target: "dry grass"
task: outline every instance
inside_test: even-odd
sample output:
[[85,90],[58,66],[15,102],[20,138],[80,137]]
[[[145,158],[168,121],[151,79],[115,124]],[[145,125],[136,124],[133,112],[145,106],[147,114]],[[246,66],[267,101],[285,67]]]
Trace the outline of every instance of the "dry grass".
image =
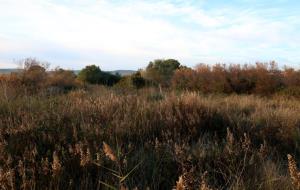
[[[182,189],[295,189],[294,171],[290,168],[296,168],[296,161],[299,161],[299,146],[300,104],[299,100],[276,98],[263,98],[249,95],[239,96],[206,96],[191,92],[181,93],[168,92],[161,94],[154,89],[142,89],[138,91],[125,93],[102,87],[98,87],[52,96],[23,95],[10,99],[6,94],[14,91],[7,88],[0,91],[0,188],[5,189],[109,189],[108,185],[122,189],[170,189],[174,188]],[[286,160],[286,154],[294,154],[293,162],[289,157],[289,166]]]
[[292,156],[289,153],[288,155],[288,165],[289,171],[292,181],[293,184],[296,189],[300,189],[300,173],[297,168],[296,163]]

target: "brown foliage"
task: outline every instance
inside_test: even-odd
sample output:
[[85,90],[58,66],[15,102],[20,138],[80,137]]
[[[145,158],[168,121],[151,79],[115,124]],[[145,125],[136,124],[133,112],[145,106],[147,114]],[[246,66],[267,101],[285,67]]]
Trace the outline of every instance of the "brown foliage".
[[47,83],[46,81],[47,86],[57,87],[61,89],[72,89],[77,87],[78,85],[79,87],[79,83],[80,82],[76,81],[76,75],[72,72],[74,71],[65,70],[58,68],[53,71],[52,71],[48,74]]
[[40,62],[34,59],[29,58],[24,60],[24,68],[17,72],[4,75],[0,76],[0,86],[1,90],[5,96],[15,97],[19,95],[26,94],[41,94],[48,91],[51,93],[55,91],[56,92],[62,92],[73,89],[77,87],[80,87],[80,83],[76,79],[76,75],[71,71],[60,69],[58,68],[52,71],[47,71],[48,65]]
[[277,93],[282,90],[287,89],[297,89],[300,85],[300,71],[296,71],[292,69],[279,70],[275,62],[265,63],[259,63],[259,62],[254,65],[236,65],[232,64],[228,66],[219,64],[213,65],[213,66],[202,64],[197,65],[194,70],[190,69],[180,69],[176,71],[172,79],[172,86],[174,89],[191,90],[195,90],[204,93],[225,93],[250,94],[269,95]]

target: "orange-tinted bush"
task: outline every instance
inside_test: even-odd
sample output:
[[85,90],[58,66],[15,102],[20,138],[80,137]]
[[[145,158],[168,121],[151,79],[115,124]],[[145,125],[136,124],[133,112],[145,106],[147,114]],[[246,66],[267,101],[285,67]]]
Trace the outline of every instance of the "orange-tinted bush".
[[198,86],[200,91],[204,93],[212,92],[211,86],[212,78],[212,74],[211,69],[209,65],[202,64],[198,64],[200,65],[197,65],[195,71],[196,69],[197,75],[197,80]]
[[236,65],[230,65],[228,69],[228,80],[231,87],[232,91],[238,94],[244,93],[246,94],[250,94],[253,90],[255,86],[255,81],[256,79],[254,73],[253,75],[253,71],[256,69],[252,66],[244,65],[242,66],[238,64]]
[[292,69],[287,69],[283,71],[278,69],[276,62],[264,63],[259,63],[259,62],[254,65],[229,65],[229,66],[218,64],[211,66],[204,64],[197,65],[194,70],[179,69],[175,73],[172,80],[172,84],[173,88],[195,90],[205,93],[224,93],[251,94],[270,95],[290,86],[292,88],[300,86],[300,72]]
[[73,71],[65,70],[59,68],[53,71],[48,74],[47,82],[47,86],[54,87],[56,87],[62,90],[68,90],[76,88],[79,84],[78,80],[77,82],[76,80],[76,76],[74,72]]
[[225,65],[217,64],[212,67],[212,90],[213,92],[222,93],[231,93],[232,91],[232,90],[229,83],[228,78],[228,72]]
[[35,59],[29,58],[28,58],[24,60],[23,67],[24,67],[22,71],[19,73],[22,84],[24,85],[31,90],[33,90],[41,88],[44,86],[46,81],[47,75],[46,68],[47,70],[47,64],[40,62]]
[[282,87],[282,79],[280,70],[278,69],[276,63],[274,62],[270,62],[272,63],[256,63],[255,73],[256,77],[255,89],[255,93],[262,94],[266,95],[275,93],[277,91]]
[[199,88],[197,80],[197,74],[195,70],[188,68],[181,68],[177,70],[176,70],[173,76],[171,83],[172,83],[172,87],[179,90],[195,90]]
[[299,70],[297,71],[292,68],[285,68],[283,72],[283,81],[286,86],[291,87],[300,87],[300,72]]
[[0,78],[0,82],[5,83],[5,88],[10,88],[17,92],[16,94],[22,95],[23,93],[28,94],[32,94],[55,91],[60,92],[73,89],[80,86],[80,82],[76,79],[77,77],[73,71],[65,70],[58,68],[52,71],[47,71],[48,65],[49,64],[40,62],[35,59],[28,58],[22,62],[23,68],[17,72],[1,76]]

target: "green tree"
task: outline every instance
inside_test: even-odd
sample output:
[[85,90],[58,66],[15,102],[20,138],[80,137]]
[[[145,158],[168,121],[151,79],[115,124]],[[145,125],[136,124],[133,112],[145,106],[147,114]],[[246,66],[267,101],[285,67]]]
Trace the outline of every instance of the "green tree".
[[94,84],[98,84],[100,82],[101,72],[100,68],[98,66],[94,65],[90,65],[88,66],[87,66],[79,72],[78,77],[79,80],[86,83]]
[[101,70],[99,77],[98,85],[99,84],[110,86],[112,86],[120,81],[121,77],[118,73],[116,74],[112,74],[108,72],[102,72]]
[[121,77],[117,74],[115,75],[108,72],[103,72],[99,67],[94,65],[89,65],[91,66],[86,66],[84,69],[79,72],[78,77],[79,80],[87,83],[94,84],[101,84],[111,86],[115,84],[119,81]]
[[168,86],[170,85],[170,81],[175,71],[180,68],[180,64],[177,60],[171,59],[163,60],[165,59],[158,59],[151,62],[150,62],[146,69],[145,75],[146,73],[146,78],[152,81],[156,84],[158,84],[164,86]]

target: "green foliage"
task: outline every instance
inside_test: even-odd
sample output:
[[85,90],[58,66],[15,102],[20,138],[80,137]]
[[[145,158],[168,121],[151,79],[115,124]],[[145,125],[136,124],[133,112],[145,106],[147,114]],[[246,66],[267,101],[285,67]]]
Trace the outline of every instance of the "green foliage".
[[154,62],[150,62],[146,69],[146,78],[152,81],[156,84],[159,84],[163,86],[168,86],[170,85],[170,81],[175,71],[180,68],[180,63],[176,60],[172,59],[162,60],[164,59],[160,59],[156,60],[152,61]]
[[119,82],[119,81],[121,78],[122,77],[118,74],[115,75],[108,72],[101,72],[99,78],[98,84],[106,85],[108,86],[112,86],[118,82]]
[[123,76],[119,81],[114,87],[118,89],[129,90],[133,89],[134,87],[132,83],[131,76]]
[[80,81],[92,84],[99,84],[100,82],[100,78],[102,73],[99,67],[95,65],[90,65],[88,66],[87,66],[79,72],[78,77],[78,78]]
[[123,76],[117,84],[115,85],[116,89],[131,90],[136,89],[140,89],[146,86],[146,79],[143,78],[141,74],[141,71],[139,71],[131,75]]
[[111,86],[115,84],[121,79],[120,75],[116,74],[116,75],[106,72],[101,71],[99,67],[94,65],[89,65],[91,66],[87,66],[82,70],[80,71],[78,75],[78,79],[83,82],[93,84],[99,84]]

